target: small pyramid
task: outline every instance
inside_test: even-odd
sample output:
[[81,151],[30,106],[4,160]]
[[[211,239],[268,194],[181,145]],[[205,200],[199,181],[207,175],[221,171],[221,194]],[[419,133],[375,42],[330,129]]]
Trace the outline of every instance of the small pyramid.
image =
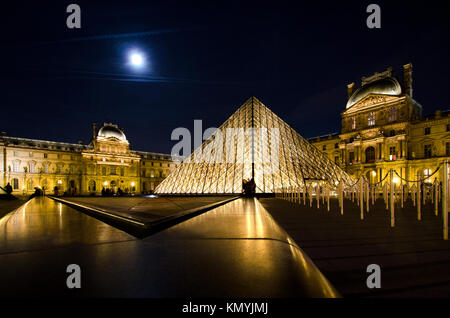
[[219,127],[213,135],[209,138],[188,157],[184,159],[180,166],[158,185],[155,192],[161,194],[233,194],[242,193],[244,179],[254,178],[256,186],[256,193],[280,193],[282,188],[294,187],[301,189],[313,182],[322,181],[327,182],[335,186],[343,178],[347,184],[354,180],[324,154],[312,145],[256,98],[251,97],[230,117]]

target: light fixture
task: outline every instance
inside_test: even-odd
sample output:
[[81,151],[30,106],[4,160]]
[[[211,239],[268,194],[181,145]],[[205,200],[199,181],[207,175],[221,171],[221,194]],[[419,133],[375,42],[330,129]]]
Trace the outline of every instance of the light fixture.
[[376,171],[372,171],[372,176],[374,177],[378,176],[377,175]]
[[131,182],[131,186],[134,187],[135,186],[135,182]]

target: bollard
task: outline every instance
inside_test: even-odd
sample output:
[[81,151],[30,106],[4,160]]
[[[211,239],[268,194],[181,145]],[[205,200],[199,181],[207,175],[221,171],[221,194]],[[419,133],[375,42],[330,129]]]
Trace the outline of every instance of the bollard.
[[395,188],[394,181],[394,171],[395,170],[391,169],[390,188],[390,198],[391,216],[391,227],[395,227],[395,216],[394,199],[394,186]]
[[310,203],[310,207],[312,207],[312,189],[311,188],[307,189],[309,190],[308,193]]
[[443,225],[443,234],[444,240],[448,240],[448,173],[449,163],[447,159],[444,163],[443,167],[442,180],[442,203]]
[[385,182],[384,187],[384,198],[386,206],[386,210],[390,209],[389,208],[388,193],[388,184],[389,183]]
[[320,190],[318,184],[316,187],[316,195],[317,209],[319,209],[320,205]]
[[419,184],[417,188],[417,218],[420,222],[421,218],[421,181],[419,181]]
[[367,180],[366,187],[366,208],[367,212],[366,210],[367,214],[369,211],[369,190],[370,192],[369,188],[370,189],[369,183]]
[[329,213],[330,210],[330,189],[327,185],[326,189],[327,195],[327,209]]
[[364,199],[363,194],[364,180],[365,179],[361,178],[360,185],[360,193],[359,198],[360,206],[361,220],[364,220],[364,209],[363,205],[364,201],[363,201]]
[[434,184],[435,191],[434,198],[435,212],[435,216],[438,216],[438,200],[439,202],[438,197],[438,183],[436,178],[435,181],[435,186]]
[[401,206],[402,210],[404,207],[404,186],[402,182],[400,192]]

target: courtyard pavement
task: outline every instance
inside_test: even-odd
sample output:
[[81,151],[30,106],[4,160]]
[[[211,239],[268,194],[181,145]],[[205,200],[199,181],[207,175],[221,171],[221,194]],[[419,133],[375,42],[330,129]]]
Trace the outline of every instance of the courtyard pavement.
[[[172,297],[334,297],[339,295],[311,261],[296,245],[286,232],[275,223],[270,215],[256,199],[237,199],[143,239],[139,239],[68,206],[45,197],[33,198],[24,206],[0,220],[0,297]],[[78,264],[81,269],[81,289],[69,289],[66,285],[68,264]]]
[[[435,217],[431,202],[422,207],[422,221],[417,220],[417,211],[410,200],[403,210],[400,206],[396,206],[396,228],[390,228],[390,212],[386,210],[383,199],[377,199],[375,209],[370,205],[370,212],[365,214],[365,220],[361,222],[359,206],[346,199],[344,206],[344,213],[342,217],[336,200],[331,200],[331,212],[326,211],[326,206],[321,205],[320,209],[315,208],[315,200],[312,208],[305,206],[274,198],[264,198],[259,200],[276,221],[310,257],[317,266],[337,289],[345,296],[370,297],[448,297],[450,293],[450,241],[443,241],[442,226],[442,213]],[[369,290],[366,284],[367,276],[366,269],[369,264],[378,264],[381,268],[381,290]]]

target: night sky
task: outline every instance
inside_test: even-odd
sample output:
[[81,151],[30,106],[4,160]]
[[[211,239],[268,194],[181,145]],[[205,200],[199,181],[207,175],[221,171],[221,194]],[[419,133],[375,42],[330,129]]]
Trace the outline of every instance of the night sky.
[[[175,142],[170,140],[171,131],[178,126],[193,129],[193,119],[203,119],[204,128],[217,127],[253,94],[306,138],[340,131],[340,114],[345,108],[348,84],[354,81],[359,87],[361,77],[383,71],[391,65],[401,80],[403,64],[413,62],[414,98],[424,107],[424,114],[449,108],[447,93],[450,67],[450,25],[447,8],[428,2],[376,2],[382,8],[382,29],[368,30],[366,23],[368,2],[335,1],[331,3],[317,1],[299,2],[191,1],[101,2],[72,0],[53,2],[41,1],[15,1],[14,7],[2,7],[1,24],[1,103],[0,130],[12,136],[58,141],[88,143],[92,135],[92,123],[113,122],[123,127],[133,149],[169,153]],[[66,24],[66,6],[71,3],[80,4],[82,16],[82,29],[67,29]],[[145,53],[148,64],[145,70],[135,71],[127,63],[127,54],[134,47]]]

